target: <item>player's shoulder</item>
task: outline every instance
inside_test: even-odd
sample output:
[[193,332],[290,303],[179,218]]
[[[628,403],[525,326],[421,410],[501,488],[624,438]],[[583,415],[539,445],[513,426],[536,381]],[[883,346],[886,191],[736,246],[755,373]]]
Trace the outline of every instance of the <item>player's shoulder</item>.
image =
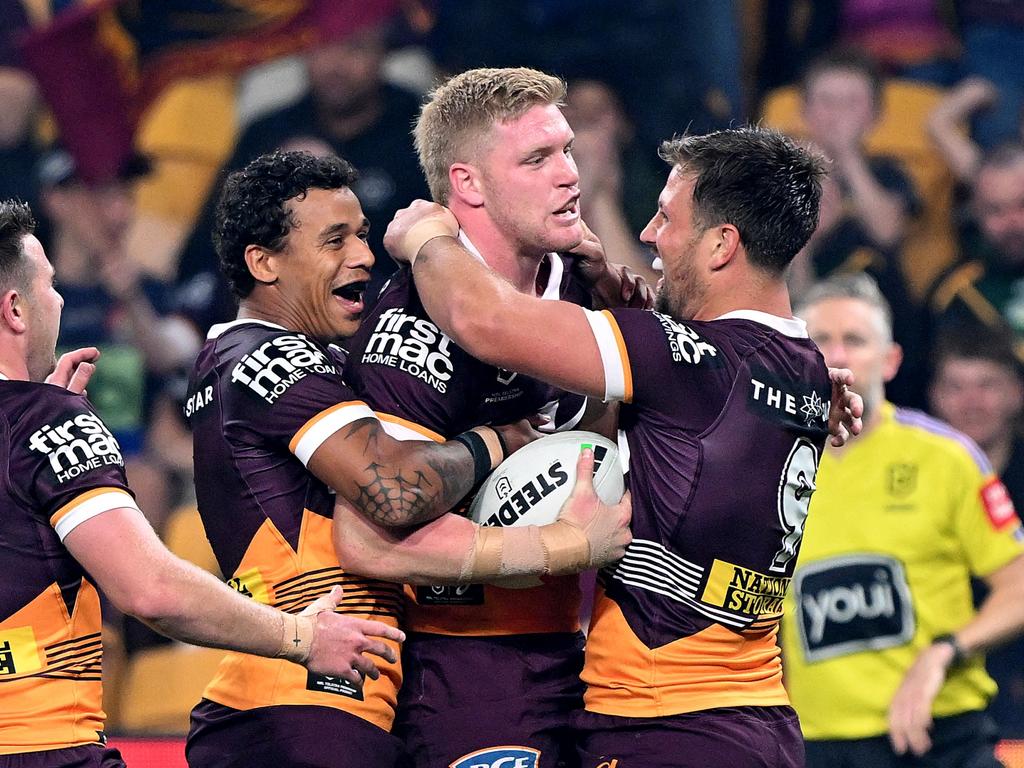
[[916,409],[893,406],[891,412],[892,423],[899,438],[890,445],[893,450],[902,452],[912,450],[914,445],[933,460],[941,458],[955,464],[966,466],[974,469],[983,475],[993,474],[993,467],[983,451],[972,439],[943,421]]
[[69,414],[93,414],[94,410],[86,397],[50,384],[25,381],[1,381],[0,386],[0,414],[7,425],[13,427],[26,423],[41,422]]
[[197,386],[208,383],[210,377],[216,375],[223,386],[229,389],[240,388],[272,402],[295,383],[311,374],[318,374],[341,379],[344,356],[341,350],[335,350],[301,332],[263,321],[247,319],[214,326],[209,333],[207,343],[197,362],[192,381]]

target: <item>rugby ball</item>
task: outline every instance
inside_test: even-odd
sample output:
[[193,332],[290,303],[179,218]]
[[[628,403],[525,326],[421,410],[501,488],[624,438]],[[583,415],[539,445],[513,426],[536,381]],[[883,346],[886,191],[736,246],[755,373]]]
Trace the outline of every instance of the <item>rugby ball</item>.
[[470,506],[468,516],[477,524],[496,527],[544,525],[555,521],[564,502],[570,495],[575,482],[576,464],[583,445],[592,445],[595,456],[594,484],[597,494],[605,503],[614,504],[620,500],[624,492],[623,472],[616,443],[596,433],[583,431],[568,431],[542,437],[514,453],[493,471],[481,487]]

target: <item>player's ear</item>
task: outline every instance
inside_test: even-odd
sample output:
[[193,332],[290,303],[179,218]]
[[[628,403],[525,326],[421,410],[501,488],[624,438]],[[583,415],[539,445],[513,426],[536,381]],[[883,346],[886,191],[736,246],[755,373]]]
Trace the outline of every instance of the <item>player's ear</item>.
[[2,296],[2,304],[0,304],[0,317],[7,326],[15,333],[24,333],[26,329],[25,304],[25,296],[14,288],[5,292]]
[[248,268],[253,277],[257,282],[269,285],[274,283],[278,280],[277,267],[277,260],[278,254],[257,245],[247,245],[244,256]]
[[723,224],[710,228],[706,234],[712,237],[709,267],[713,271],[718,271],[732,262],[741,246],[740,235],[737,228],[731,224]]
[[481,174],[473,165],[462,163],[454,163],[449,170],[449,181],[451,188],[451,193],[449,197],[449,203],[455,198],[472,207],[481,207],[484,203]]

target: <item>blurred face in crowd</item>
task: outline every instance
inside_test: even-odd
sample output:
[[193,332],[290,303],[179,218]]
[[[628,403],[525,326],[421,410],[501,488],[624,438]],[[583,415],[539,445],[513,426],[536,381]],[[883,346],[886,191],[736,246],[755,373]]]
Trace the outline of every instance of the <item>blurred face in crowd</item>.
[[357,330],[364,307],[363,296],[374,258],[366,242],[369,224],[355,195],[348,187],[337,189],[310,189],[306,195],[294,198],[287,203],[294,224],[280,253],[270,255],[267,260],[274,273],[272,283],[277,290],[283,309],[296,329],[322,341],[331,341],[350,336]]
[[937,371],[930,391],[932,407],[938,416],[974,440],[984,451],[1012,433],[1014,421],[1020,413],[1024,396],[1021,380],[1014,370],[995,361],[978,358],[946,357]]
[[657,287],[656,310],[680,319],[693,319],[703,303],[708,290],[707,282],[700,274],[698,263],[701,245],[708,231],[698,232],[694,226],[692,199],[696,176],[685,173],[678,164],[672,170],[664,188],[659,196],[657,212],[641,233],[640,240],[655,250],[663,265],[663,276]]
[[1006,167],[984,167],[975,181],[973,206],[977,222],[984,236],[999,252],[1008,263],[1024,266],[1024,157]]
[[135,216],[135,207],[131,185],[124,181],[113,181],[95,185],[87,185],[74,180],[65,184],[51,188],[45,194],[48,213],[53,220],[61,235],[68,238],[78,247],[95,257],[103,257],[112,251],[120,249]]
[[571,152],[573,133],[558,106],[552,105],[534,105],[518,119],[494,125],[487,137],[479,161],[464,167],[475,167],[477,180],[467,199],[470,205],[482,203],[488,216],[515,248],[523,253],[540,255],[552,251],[566,251],[576,246],[583,238],[579,209],[579,174]]
[[311,89],[319,105],[331,114],[343,116],[360,112],[375,100],[381,84],[381,72],[386,52],[383,30],[369,29],[357,32],[340,41],[327,43],[315,49],[308,55],[307,66]]
[[831,147],[838,137],[853,136],[861,138],[869,131],[876,118],[876,110],[871,80],[861,72],[847,69],[833,69],[819,72],[806,85],[803,98],[803,117],[813,139],[827,149]]
[[54,285],[54,271],[45,254],[42,246],[35,236],[29,235],[23,239],[24,257],[28,266],[28,286],[24,296],[27,330],[27,365],[30,381],[41,382],[56,366],[55,349],[58,336],[63,300]]
[[0,113],[0,148],[13,148],[19,145],[29,133],[33,125],[38,101],[38,94],[34,79],[27,72],[14,68],[0,66],[0,104],[4,105]]
[[859,298],[825,298],[805,307],[800,316],[806,321],[808,333],[821,351],[828,367],[848,368],[854,373],[856,390],[863,396],[865,405],[865,421],[876,412],[884,397],[884,384],[895,376],[902,358],[900,347],[891,340],[891,334],[880,309]]

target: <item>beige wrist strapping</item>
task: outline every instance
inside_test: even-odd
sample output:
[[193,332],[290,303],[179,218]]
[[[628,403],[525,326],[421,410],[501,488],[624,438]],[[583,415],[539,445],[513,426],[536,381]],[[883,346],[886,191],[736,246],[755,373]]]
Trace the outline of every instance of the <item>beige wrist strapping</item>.
[[402,243],[403,252],[409,254],[409,263],[411,268],[419,252],[428,241],[436,237],[444,236],[455,237],[448,225],[436,219],[426,219],[413,225],[404,236]]
[[476,529],[473,543],[464,559],[459,578],[460,583],[488,581],[514,576],[531,575],[563,575],[581,572],[590,566],[591,549],[589,542],[581,529],[566,521],[560,520],[547,525],[504,528],[481,526]]
[[299,664],[303,664],[308,660],[311,650],[313,641],[316,616],[305,616],[282,613],[282,628],[281,647],[275,657],[284,658]]

